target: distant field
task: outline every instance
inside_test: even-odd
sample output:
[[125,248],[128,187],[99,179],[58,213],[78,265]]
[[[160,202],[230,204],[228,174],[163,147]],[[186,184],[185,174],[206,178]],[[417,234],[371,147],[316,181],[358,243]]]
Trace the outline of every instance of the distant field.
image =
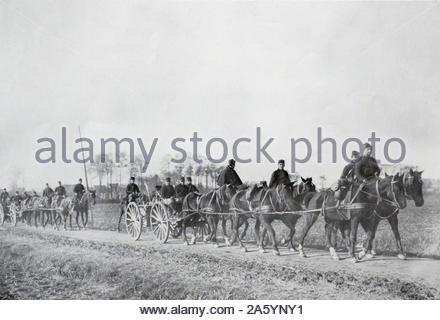
[[[416,208],[412,202],[408,202],[408,207],[399,213],[399,227],[404,248],[407,253],[413,254],[419,256],[427,256],[440,257],[440,196],[430,195],[425,197],[425,205],[420,208]],[[119,204],[99,204],[93,208],[94,220],[92,228],[104,230],[116,230],[119,216]],[[375,242],[378,251],[389,253],[394,253],[396,250],[395,240],[387,220],[380,223]],[[306,245],[320,246],[324,246],[324,223],[321,217],[312,228],[306,240]],[[276,223],[277,238],[281,239],[283,236],[287,236],[287,228],[280,223]],[[253,228],[253,223],[252,221],[248,239],[254,239]],[[304,222],[301,218],[297,226],[297,235],[302,227]],[[365,233],[360,229],[359,240],[365,240]],[[123,222],[122,229],[125,233],[125,225]]]

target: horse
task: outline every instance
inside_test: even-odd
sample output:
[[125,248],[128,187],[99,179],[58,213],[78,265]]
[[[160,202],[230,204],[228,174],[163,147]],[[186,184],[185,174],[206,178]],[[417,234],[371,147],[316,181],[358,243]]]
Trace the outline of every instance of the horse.
[[372,247],[372,242],[373,240],[379,224],[381,220],[387,220],[391,228],[395,238],[398,253],[397,257],[402,260],[406,259],[402,244],[398,227],[398,218],[399,210],[406,208],[406,200],[410,200],[414,201],[416,207],[420,207],[424,205],[423,190],[422,191],[423,182],[421,177],[422,171],[416,171],[411,169],[397,176],[398,181],[394,179],[395,182],[394,193],[398,195],[397,197],[392,197],[388,200],[393,200],[395,201],[404,198],[404,200],[399,203],[399,207],[393,206],[385,202],[384,203],[380,203],[374,214],[366,221],[361,221],[361,225],[366,232],[371,229],[373,239],[367,240],[367,246],[361,252],[361,257],[366,256],[366,258],[373,258],[376,254],[374,249]]
[[182,220],[184,242],[187,243],[186,236],[186,227],[192,224],[190,223],[197,221],[196,217],[189,219],[193,214],[197,213],[207,221],[209,226],[210,232],[206,240],[215,243],[217,247],[219,245],[216,234],[218,223],[222,219],[222,227],[223,237],[226,244],[229,245],[229,241],[226,230],[226,225],[227,217],[215,213],[220,213],[229,211],[229,204],[230,200],[237,191],[237,186],[230,184],[226,184],[216,189],[201,195],[194,193],[190,193],[184,198],[182,206],[184,213],[189,217]]
[[82,195],[80,199],[76,198],[75,199],[74,198],[73,209],[76,213],[76,222],[79,229],[81,229],[81,226],[79,224],[79,216],[81,216],[82,226],[85,229],[87,225],[88,221],[88,214],[90,202],[92,199],[92,205],[96,205],[96,195],[94,191],[87,191],[82,194]]
[[[256,219],[255,228],[255,233],[258,246],[261,252],[265,252],[264,247],[264,237],[267,231],[272,242],[274,253],[278,256],[280,253],[276,243],[275,232],[271,224],[275,220],[281,220],[290,230],[287,242],[290,250],[294,250],[293,237],[295,233],[296,224],[301,215],[299,211],[303,210],[301,203],[305,194],[316,190],[311,178],[306,179],[302,178],[302,181],[294,186],[295,182],[286,184],[281,184],[273,188],[268,188],[266,184],[255,185],[250,189],[246,195],[246,203],[243,199],[244,193],[236,194],[231,200],[231,208],[235,213],[233,227],[234,230],[231,242],[234,243],[238,238],[241,249],[247,250],[242,241],[243,235],[239,235],[239,228],[242,223],[241,219],[247,219],[249,217],[248,213],[254,214]],[[260,223],[264,228],[260,237]],[[297,213],[288,213],[284,214],[281,212],[299,212]]]
[[[308,232],[321,213],[325,219],[326,244],[329,249],[331,257],[335,260],[340,260],[335,249],[336,243],[335,238],[335,230],[341,230],[347,242],[348,250],[353,262],[358,262],[360,258],[356,255],[355,248],[356,244],[358,227],[361,221],[370,217],[381,202],[389,202],[396,206],[405,205],[403,200],[399,196],[399,200],[395,203],[386,197],[398,197],[394,192],[394,185],[397,177],[391,176],[384,179],[380,179],[373,177],[366,182],[360,183],[355,182],[353,186],[356,191],[351,201],[344,210],[344,206],[338,206],[333,189],[328,189],[318,192],[312,193],[306,196],[305,202],[307,210],[316,210],[307,214],[306,223],[301,233],[299,246],[300,256],[307,257],[303,247],[305,238]],[[374,236],[369,228],[368,235],[369,239]],[[347,185],[339,187],[347,189]]]

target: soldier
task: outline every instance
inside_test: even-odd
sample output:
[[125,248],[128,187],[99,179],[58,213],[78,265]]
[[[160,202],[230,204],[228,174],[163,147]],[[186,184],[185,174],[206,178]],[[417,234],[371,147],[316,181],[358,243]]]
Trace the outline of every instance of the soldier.
[[140,192],[140,190],[138,186],[135,182],[135,177],[131,177],[130,179],[130,183],[127,185],[126,190],[126,198],[127,204],[131,201],[133,201],[139,196]]
[[66,195],[66,191],[64,185],[63,187],[61,181],[58,181],[58,185],[59,184],[55,189],[55,193],[57,198],[56,199],[57,206],[60,206],[62,200]]
[[188,189],[188,193],[193,192],[198,192],[198,190],[195,185],[192,184],[192,179],[191,177],[187,177],[186,180],[187,180],[187,184],[186,185]]
[[75,201],[78,202],[82,197],[82,196],[85,192],[85,188],[82,183],[82,179],[80,178],[79,177],[79,182],[74,186],[74,190],[73,190],[75,197]]
[[18,190],[17,190],[11,200],[15,203],[15,204],[20,205],[21,201],[22,201],[22,197],[19,192]]
[[183,200],[183,199],[188,193],[188,188],[186,184],[185,186],[185,178],[183,177],[181,177],[180,181],[175,187],[176,197],[180,199],[178,200]]
[[48,206],[50,206],[52,202],[52,198],[54,194],[54,193],[53,189],[50,188],[48,183],[46,183],[46,187],[43,191],[43,197],[46,197],[48,200]]
[[27,206],[29,202],[32,197],[32,196],[25,191],[24,190],[23,198],[24,206]]
[[[350,162],[344,168],[338,183],[339,188],[335,194],[336,199],[338,200],[337,205],[338,207],[340,202],[346,198],[351,199],[351,192],[352,186],[347,187],[347,185],[353,183],[355,175],[355,166],[359,159],[360,155],[358,151],[354,150],[353,149]],[[348,188],[347,192],[343,192],[343,188]]]
[[290,180],[288,172],[284,169],[285,165],[285,161],[283,160],[279,160],[278,163],[278,169],[273,172],[270,181],[269,188],[271,188],[275,187],[280,184],[286,184],[290,183]]
[[6,202],[9,197],[9,193],[8,193],[6,188],[4,188],[0,196],[0,201],[2,204],[6,204]]
[[371,156],[372,151],[372,147],[369,143],[365,143],[364,146],[363,156],[356,162],[355,167],[355,175],[360,181],[364,182],[370,178],[376,176],[380,175],[380,169],[375,158]]
[[162,186],[161,191],[161,196],[165,199],[171,198],[176,196],[175,190],[173,186],[171,185],[171,181],[170,177],[167,177],[166,180],[166,184]]
[[240,178],[236,172],[235,169],[235,161],[234,159],[230,159],[227,166],[224,168],[220,174],[217,179],[217,183],[220,187],[226,184],[231,184],[235,186],[239,186],[243,184]]

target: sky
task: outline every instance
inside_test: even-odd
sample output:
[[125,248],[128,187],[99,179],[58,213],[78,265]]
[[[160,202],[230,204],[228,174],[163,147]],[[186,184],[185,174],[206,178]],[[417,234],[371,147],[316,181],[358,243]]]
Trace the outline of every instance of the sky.
[[[260,126],[263,140],[275,138],[268,151],[274,160],[286,159],[287,169],[291,169],[290,139],[307,138],[312,144],[312,157],[307,163],[296,165],[296,171],[305,176],[319,177],[324,174],[330,182],[336,180],[345,163],[341,156],[342,143],[349,137],[366,141],[374,131],[381,140],[376,146],[376,156],[384,164],[384,145],[387,139],[397,137],[404,141],[406,149],[404,163],[424,169],[424,177],[440,178],[439,156],[440,114],[438,103],[440,96],[440,3],[432,2],[334,2],[322,3],[255,1],[62,1],[0,1],[0,186],[8,186],[15,182],[28,188],[42,189],[46,181],[53,185],[59,180],[73,184],[82,173],[82,166],[76,163],[66,164],[61,161],[61,127],[67,127],[67,152],[70,157],[79,146],[74,143],[81,125],[82,135],[94,141],[95,154],[99,152],[101,138],[141,138],[146,147],[159,138],[146,174],[158,173],[167,154],[174,154],[169,142],[177,136],[188,139],[182,146],[189,151],[193,148],[188,140],[196,131],[203,140],[200,145],[203,152],[209,138],[220,137],[228,143],[228,158],[232,157],[232,144],[237,138],[248,137],[252,143],[240,145],[242,158],[251,158],[251,163],[238,164],[236,169],[244,181],[268,180],[276,165],[263,158],[260,164],[256,162],[256,128]],[[36,162],[35,153],[42,145],[36,142],[41,137],[52,137],[56,143],[56,163],[43,164]],[[331,148],[324,143],[322,164],[317,161],[317,128],[322,127],[323,137],[332,137],[337,143],[337,162],[332,164]],[[400,149],[391,143],[390,154],[397,158]],[[219,144],[213,144],[213,155],[220,155]],[[298,157],[306,154],[298,145]],[[356,149],[350,143],[348,150]]]

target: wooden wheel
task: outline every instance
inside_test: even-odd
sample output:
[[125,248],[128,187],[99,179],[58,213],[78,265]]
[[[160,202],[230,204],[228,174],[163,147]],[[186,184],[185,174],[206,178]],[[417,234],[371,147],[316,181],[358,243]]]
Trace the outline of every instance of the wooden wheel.
[[0,204],[0,225],[1,227],[4,223],[4,213],[5,215],[4,211],[3,206],[4,205]]
[[160,203],[155,203],[151,210],[150,217],[150,225],[154,235],[156,239],[162,242],[162,243],[166,243],[168,239],[170,231],[170,227],[168,217],[168,210],[164,204]]
[[142,224],[143,226],[142,220],[143,218],[140,212],[140,210],[138,206],[135,202],[131,202],[127,205],[126,210],[125,220],[126,222],[126,227],[129,234],[134,240],[138,240],[139,239],[142,232]]

